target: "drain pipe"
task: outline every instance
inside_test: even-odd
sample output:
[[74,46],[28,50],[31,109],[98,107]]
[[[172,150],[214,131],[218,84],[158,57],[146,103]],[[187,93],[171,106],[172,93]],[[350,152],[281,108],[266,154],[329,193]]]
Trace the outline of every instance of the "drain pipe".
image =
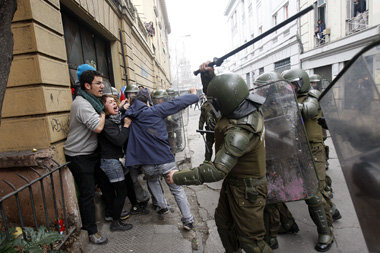
[[[297,22],[297,36],[296,34],[297,41],[299,45],[300,50],[300,54],[303,54],[304,52],[304,47],[302,43],[301,36],[301,23],[300,19],[302,18],[298,18],[296,22]],[[300,0],[297,0],[297,11],[300,11]]]
[[121,45],[122,55],[124,67],[125,74],[126,80],[126,84],[128,87],[129,83],[127,71],[126,58],[124,57],[126,57],[124,48],[123,37],[122,31],[120,28],[119,32],[120,36],[120,41]]

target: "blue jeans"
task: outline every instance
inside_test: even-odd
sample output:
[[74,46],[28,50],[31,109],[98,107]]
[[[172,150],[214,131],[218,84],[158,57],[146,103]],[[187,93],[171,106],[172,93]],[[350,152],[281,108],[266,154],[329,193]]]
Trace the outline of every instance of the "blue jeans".
[[[164,176],[172,170],[177,169],[175,162],[170,163],[155,165],[143,165],[142,167],[143,171],[146,176],[148,184],[153,194],[157,201],[157,205],[161,208],[166,208],[168,207],[163,194],[162,189],[160,185],[159,179],[162,174]],[[191,223],[194,219],[190,211],[190,207],[185,193],[183,188],[175,184],[168,184],[169,188],[174,197],[179,208],[182,214],[183,218],[181,219],[183,223]]]
[[124,175],[124,171],[123,167],[121,163],[118,159],[106,159],[102,158],[101,160],[100,167],[104,172],[107,176],[110,182],[113,183],[117,182],[124,181],[125,177]]

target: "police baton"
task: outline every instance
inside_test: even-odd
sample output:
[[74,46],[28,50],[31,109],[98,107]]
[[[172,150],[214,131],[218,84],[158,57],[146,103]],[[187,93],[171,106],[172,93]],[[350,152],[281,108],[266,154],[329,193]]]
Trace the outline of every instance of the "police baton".
[[210,133],[214,134],[214,131],[206,130],[196,130],[196,132],[200,133],[202,136],[205,143],[205,145],[208,153],[209,151],[210,153],[209,147],[208,149],[207,143],[205,138],[204,133]]
[[196,130],[196,132],[200,133],[202,135],[205,133],[210,133],[214,134],[214,131],[208,130],[198,130],[200,129]]
[[[218,66],[220,66],[224,61],[224,60],[237,53],[258,41],[264,38],[270,34],[300,17],[312,10],[313,10],[314,6],[310,4],[310,6],[294,15],[286,20],[275,26],[270,29],[269,30],[254,38],[250,41],[237,48],[223,56],[219,58],[215,57],[212,62],[208,64],[209,67]],[[198,75],[200,72],[199,68],[198,70],[194,71],[194,75]]]

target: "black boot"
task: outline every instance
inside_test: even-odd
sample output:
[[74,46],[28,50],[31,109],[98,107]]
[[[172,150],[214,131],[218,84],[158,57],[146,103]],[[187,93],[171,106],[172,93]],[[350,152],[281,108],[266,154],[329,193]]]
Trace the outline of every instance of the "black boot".
[[316,195],[306,200],[311,218],[317,227],[318,235],[318,240],[314,250],[321,252],[325,252],[329,250],[334,240],[334,237],[332,229],[329,225],[327,220],[326,215],[322,202],[322,198],[320,195]]
[[331,247],[334,241],[334,238],[332,233],[331,231],[330,235],[326,235],[320,234],[318,236],[318,241],[315,247],[315,251],[316,250],[320,252],[324,252],[328,251]]
[[334,213],[332,215],[333,222],[334,222],[342,218],[342,217],[338,209],[335,209]]
[[279,247],[278,241],[276,237],[272,237],[271,239],[270,237],[269,243],[268,243],[270,247],[270,248],[274,250],[274,249],[278,249]]

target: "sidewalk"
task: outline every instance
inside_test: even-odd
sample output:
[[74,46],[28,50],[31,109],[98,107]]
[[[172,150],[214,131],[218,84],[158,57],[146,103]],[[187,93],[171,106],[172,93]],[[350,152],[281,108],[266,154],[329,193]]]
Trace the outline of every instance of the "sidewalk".
[[[166,184],[162,181],[166,198],[172,207],[174,211],[161,217],[151,209],[151,202],[149,206],[151,213],[147,215],[133,215],[127,221],[135,226],[132,230],[124,232],[110,232],[108,223],[100,222],[97,226],[103,235],[107,236],[109,240],[108,244],[99,246],[88,244],[83,252],[136,252],[149,253],[170,252],[174,253],[191,252],[202,252],[215,253],[224,252],[222,245],[217,232],[214,220],[214,213],[219,197],[221,182],[212,183],[199,186],[184,187],[195,219],[195,231],[185,232],[182,227],[180,212]],[[368,252],[365,243],[349,193],[330,138],[327,141],[330,147],[330,168],[328,172],[333,181],[334,195],[334,201],[344,218],[334,223],[335,241],[329,253],[343,252],[347,253]],[[315,252],[314,247],[317,237],[316,229],[310,217],[304,200],[288,204],[293,214],[300,229],[299,234],[283,235],[278,237],[280,248],[274,252],[281,253],[290,252],[294,253]],[[204,155],[204,143],[201,135],[195,132],[198,126],[199,110],[190,109],[187,131],[187,138],[189,146],[187,153],[178,154],[176,159],[183,159],[190,156],[193,167],[203,163]],[[189,163],[184,163],[183,167],[189,167]],[[144,187],[146,182],[142,181]]]
[[[332,247],[328,252],[331,253],[341,252],[348,253],[368,252],[360,226],[348,190],[334,147],[330,137],[327,142],[330,148],[329,170],[327,172],[331,177],[333,182],[334,196],[333,201],[340,211],[343,218],[334,223],[334,227],[335,241]],[[314,248],[317,238],[317,233],[316,228],[309,215],[307,207],[304,201],[296,201],[298,202],[288,203],[288,206],[296,220],[300,230],[298,234],[278,235],[279,249],[275,250],[276,253],[286,253],[290,252],[294,253],[315,252]],[[196,192],[200,211],[205,213],[202,217],[207,224],[209,231],[209,235],[204,245],[205,251],[215,253],[224,252],[221,242],[218,235],[213,217],[219,196],[219,191],[221,187],[221,182],[198,186],[191,186]],[[202,137],[195,132],[199,115],[199,111],[191,113],[188,130],[189,141],[192,152],[192,163],[194,167],[202,162],[204,157],[204,143]]]

